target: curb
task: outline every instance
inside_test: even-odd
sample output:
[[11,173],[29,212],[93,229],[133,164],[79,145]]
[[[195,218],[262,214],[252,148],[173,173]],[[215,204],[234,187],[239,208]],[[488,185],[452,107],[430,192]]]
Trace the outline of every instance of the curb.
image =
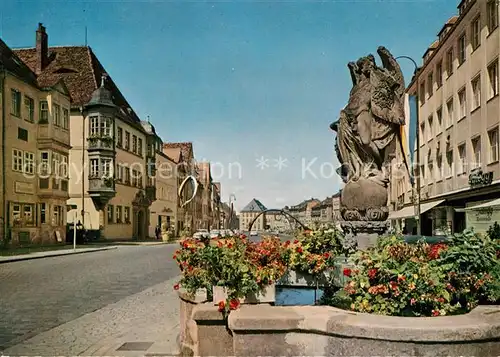
[[109,247],[97,248],[90,250],[78,251],[78,250],[70,252],[50,254],[46,255],[32,256],[29,255],[31,254],[26,254],[26,256],[21,256],[4,259],[0,259],[0,264],[15,262],[19,261],[32,260],[38,259],[55,257],[68,255],[72,255],[90,253],[100,251],[102,251],[115,249],[119,248],[116,246],[113,246]]

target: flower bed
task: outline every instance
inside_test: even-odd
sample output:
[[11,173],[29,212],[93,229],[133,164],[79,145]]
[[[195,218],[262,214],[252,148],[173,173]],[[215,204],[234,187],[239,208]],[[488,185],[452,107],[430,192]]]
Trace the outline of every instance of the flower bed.
[[445,243],[428,244],[422,241],[410,245],[401,237],[393,236],[380,239],[377,246],[366,251],[358,252],[353,258],[355,269],[347,269],[343,272],[349,280],[341,291],[332,289],[324,294],[321,303],[354,311],[397,316],[436,316],[466,313],[479,304],[494,303],[500,301],[500,262],[498,258],[500,246],[494,239],[477,235],[472,232],[466,232],[452,237]]

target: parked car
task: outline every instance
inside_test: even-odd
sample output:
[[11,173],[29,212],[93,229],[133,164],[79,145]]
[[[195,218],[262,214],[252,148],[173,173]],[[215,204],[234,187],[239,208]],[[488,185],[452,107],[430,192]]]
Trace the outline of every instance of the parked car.
[[250,234],[250,236],[258,236],[258,232],[256,231],[251,231]]
[[210,237],[209,231],[205,229],[201,229],[199,230],[193,234],[193,238],[198,239]]

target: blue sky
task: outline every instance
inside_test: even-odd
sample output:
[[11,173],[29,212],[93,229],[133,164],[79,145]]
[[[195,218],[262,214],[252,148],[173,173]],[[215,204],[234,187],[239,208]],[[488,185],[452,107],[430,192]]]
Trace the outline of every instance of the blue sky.
[[[34,46],[36,25],[41,21],[47,28],[50,45],[84,45],[87,25],[88,43],[141,118],[149,117],[164,141],[193,141],[196,159],[218,162],[213,174],[222,183],[223,199],[227,200],[230,193],[236,193],[236,206],[239,210],[255,196],[270,208],[296,204],[311,197],[323,198],[338,191],[341,181],[331,170],[338,165],[333,148],[335,135],[328,127],[346,103],[351,85],[347,63],[369,53],[375,53],[378,45],[384,45],[395,55],[412,56],[420,65],[422,55],[446,20],[457,12],[458,0],[376,1],[221,1],[217,2],[145,1],[36,1],[2,0],[0,11],[0,36],[11,48]],[[401,64],[408,83],[415,67],[408,61],[402,60]],[[269,167],[258,169],[256,158],[267,158]],[[281,170],[273,166],[280,156],[287,160]],[[303,169],[314,160],[309,171]]]

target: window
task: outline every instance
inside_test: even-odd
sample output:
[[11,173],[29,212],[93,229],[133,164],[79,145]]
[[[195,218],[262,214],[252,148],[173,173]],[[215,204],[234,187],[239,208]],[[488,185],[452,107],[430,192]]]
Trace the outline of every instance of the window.
[[493,63],[488,66],[489,91],[489,99],[493,98],[494,96],[498,95],[499,89],[498,65],[498,57]]
[[125,132],[125,147],[123,147],[127,150],[129,150],[130,146],[130,134],[129,132]]
[[446,64],[447,76],[450,77],[453,73],[453,50],[452,48],[447,52],[446,57]]
[[14,224],[22,222],[21,221],[21,205],[19,204],[13,204],[12,209],[12,220]]
[[465,143],[460,145],[459,144],[458,149],[459,165],[457,173],[460,174],[467,173],[466,145]]
[[500,129],[496,128],[492,130],[491,129],[488,133],[489,145],[489,163],[491,163],[495,162],[499,160],[499,130]]
[[453,125],[454,113],[453,102],[453,98],[452,98],[448,100],[447,105],[447,112],[446,123],[446,128],[447,128],[452,125]]
[[132,169],[131,172],[132,170],[131,177],[131,185],[134,187],[138,186],[137,185],[137,180],[138,174],[136,170]]
[[419,145],[423,145],[426,137],[425,134],[426,134],[425,131],[425,122],[421,123],[420,127],[420,131],[421,139],[422,137],[421,144]]
[[111,137],[111,133],[112,123],[111,119],[107,117],[101,117],[101,128],[100,135],[103,137]]
[[69,127],[69,110],[65,108],[63,108],[63,119],[62,126],[64,129],[68,129]]
[[420,95],[419,93],[420,99],[420,105],[423,105],[425,102],[425,82],[422,82],[420,85]]
[[47,223],[46,219],[47,215],[47,212],[46,203],[41,203],[40,206],[40,222],[41,224],[45,224]]
[[34,205],[30,204],[24,204],[23,207],[23,215],[24,221],[26,225],[31,226],[35,224],[34,215]]
[[40,101],[39,112],[39,123],[45,124],[48,123],[49,119],[48,101]]
[[488,15],[487,24],[489,33],[492,33],[498,26],[498,1],[496,0],[489,0],[487,4],[487,17]]
[[90,162],[90,176],[91,178],[95,178],[99,176],[99,159],[91,159]]
[[428,181],[431,182],[432,182],[435,177],[434,170],[433,162],[434,161],[430,160],[428,162]]
[[454,151],[450,150],[446,152],[446,177],[449,177],[453,175],[453,152]]
[[30,122],[34,122],[34,100],[31,98],[25,95],[24,100],[25,111],[24,116],[25,120],[29,121]]
[[122,206],[117,206],[116,209],[116,223],[122,223]]
[[113,223],[113,216],[114,218],[113,211],[113,207],[112,205],[108,205],[107,208],[108,217],[107,218],[108,223]]
[[126,223],[130,223],[130,207],[124,207],[124,222]]
[[459,65],[461,65],[465,62],[466,58],[466,37],[464,32],[463,36],[462,34],[459,39],[457,44],[458,50],[458,59]]
[[62,206],[54,206],[53,219],[53,225],[58,226],[64,225],[62,224],[64,215],[63,208]]
[[27,130],[20,127],[18,127],[18,139],[25,141],[28,141],[28,132]]
[[476,168],[481,166],[481,142],[480,137],[475,137],[477,138],[472,139],[472,145],[474,158],[473,159],[472,168]]
[[466,116],[467,111],[466,96],[466,92],[465,87],[458,92],[459,106],[459,120],[465,118]]
[[142,150],[143,143],[141,138],[138,138],[138,150],[137,152],[142,158],[143,154],[143,148]]
[[481,31],[480,16],[477,16],[473,21],[471,25],[471,41],[472,49],[474,50],[478,48],[481,42]]
[[53,106],[53,112],[54,116],[53,117],[53,121],[54,125],[59,126],[61,126],[61,109],[60,105],[54,103]]
[[137,138],[134,134],[132,137],[132,151],[133,153],[137,153]]
[[434,134],[433,125],[433,115],[431,114],[428,118],[428,125],[429,139],[433,138]]
[[99,135],[99,118],[96,116],[91,116],[90,119],[89,126],[90,124],[89,131],[89,136],[91,137],[95,137]]
[[59,153],[53,152],[52,155],[52,172],[57,176],[55,177],[59,177],[60,173],[60,168],[61,156]]
[[22,172],[23,172],[23,153],[21,150],[13,149],[12,169],[13,171]]
[[102,177],[109,178],[113,177],[112,167],[113,167],[111,159],[102,159],[102,167],[103,171],[102,173]]
[[117,131],[117,138],[116,143],[117,147],[122,147],[123,141],[123,130],[122,128],[118,128]]
[[24,171],[25,173],[33,175],[35,170],[35,166],[34,153],[28,152],[24,152]]
[[17,117],[20,117],[21,113],[21,93],[15,89],[11,89],[11,114]]
[[441,107],[436,110],[437,124],[439,127],[440,129],[442,126],[442,107]]
[[61,166],[60,173],[62,178],[67,178],[68,176],[68,157],[63,155],[61,155]]
[[480,107],[481,103],[481,85],[480,76],[476,76],[472,81],[471,84],[473,97],[472,100],[472,110],[474,110]]
[[442,162],[442,154],[438,154],[436,158],[437,163],[436,178],[437,181],[442,180],[444,173]]
[[437,64],[436,71],[436,83],[438,88],[440,88],[442,86],[443,80],[442,82],[443,72],[442,65],[442,61],[441,61]]
[[433,83],[434,85],[433,78],[433,72],[429,73],[427,80],[427,89],[429,97],[432,96],[433,92]]
[[41,151],[40,154],[40,171],[39,173],[41,177],[48,177],[50,174],[50,159],[49,152],[47,151]]

